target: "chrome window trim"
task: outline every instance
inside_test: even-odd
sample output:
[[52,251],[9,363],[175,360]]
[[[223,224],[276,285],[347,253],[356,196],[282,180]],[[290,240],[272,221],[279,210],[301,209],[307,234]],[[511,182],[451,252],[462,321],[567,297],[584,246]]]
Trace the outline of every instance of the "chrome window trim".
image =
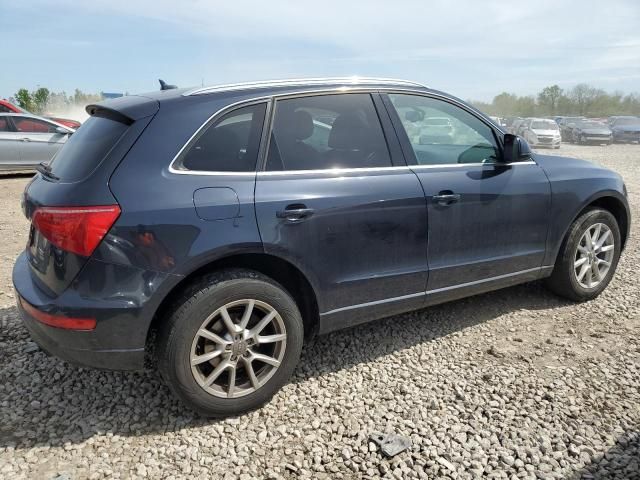
[[[169,166],[169,172],[176,174],[217,175],[250,175],[255,176],[256,171],[226,171],[222,172],[212,171],[190,170],[175,169],[174,165],[178,160],[184,151],[190,146],[192,141],[198,136],[200,132],[214,122],[220,117],[231,111],[236,109],[261,103],[267,103],[265,118],[263,125],[263,130],[266,122],[268,112],[270,111],[271,98],[269,95],[248,100],[239,101],[226,106],[213,113],[189,138],[173,158]],[[258,161],[260,158],[262,143],[262,136],[258,154]]]
[[[395,87],[385,87],[379,88],[361,87],[357,85],[353,87],[341,87],[321,88],[310,91],[300,92],[286,92],[247,99],[235,102],[220,109],[207,118],[203,123],[185,143],[171,161],[168,169],[170,173],[181,175],[249,176],[262,175],[289,174],[293,175],[315,173],[348,173],[352,171],[359,171],[363,172],[390,169],[406,168],[402,166],[391,166],[387,167],[335,169],[273,171],[269,172],[263,170],[265,165],[268,136],[271,126],[271,119],[275,110],[272,105],[279,99],[294,98],[309,96],[354,93],[409,93],[442,99],[462,108],[472,115],[478,117],[476,113],[471,110],[462,103],[437,92],[427,92],[415,88]],[[267,102],[267,112],[265,118],[257,166],[260,170],[250,172],[240,171],[209,171],[176,169],[174,165],[180,156],[198,134],[213,121],[232,110],[261,102]],[[412,165],[406,166],[417,169],[455,167],[504,165],[509,166],[536,164],[533,160],[520,162],[513,162],[508,164],[492,163],[420,165]],[[496,126],[497,131],[504,133],[501,128]],[[478,120],[488,123],[483,117]],[[494,126],[492,121],[489,126]]]
[[504,279],[535,272],[542,272],[553,268],[553,266],[543,266],[541,267],[536,267],[524,270],[496,276],[446,287],[395,297],[342,307],[321,313],[321,316],[329,315],[345,311],[383,304],[423,296],[427,296],[434,294],[466,287],[478,285],[489,282]]
[[298,86],[331,85],[339,83],[356,86],[361,85],[411,86],[415,87],[428,88],[427,86],[416,82],[406,80],[389,78],[363,77],[354,76],[350,77],[308,78],[284,79],[235,83],[218,85],[196,88],[183,93],[182,96],[188,96],[205,94],[219,92],[256,89],[263,88],[271,88],[291,86]]

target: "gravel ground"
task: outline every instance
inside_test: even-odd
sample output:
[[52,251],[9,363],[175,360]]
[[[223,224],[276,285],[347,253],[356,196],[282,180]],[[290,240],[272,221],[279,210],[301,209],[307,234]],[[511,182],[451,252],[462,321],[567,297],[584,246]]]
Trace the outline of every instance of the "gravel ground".
[[[10,278],[12,262],[26,242],[27,224],[20,212],[19,196],[28,178],[0,178],[0,197],[3,207],[0,237],[0,478],[173,478],[202,476],[208,478],[478,478],[640,478],[640,252],[637,221],[613,282],[597,300],[577,305],[558,299],[538,284],[524,285],[388,319],[323,337],[305,347],[300,365],[290,383],[264,408],[242,417],[216,421],[198,419],[175,400],[153,372],[117,373],[78,369],[38,351],[17,318]],[[564,144],[558,154],[583,157],[613,168],[625,177],[635,220],[640,217],[640,146],[581,147]],[[372,431],[392,432],[411,437],[413,447],[388,461],[367,438]]]

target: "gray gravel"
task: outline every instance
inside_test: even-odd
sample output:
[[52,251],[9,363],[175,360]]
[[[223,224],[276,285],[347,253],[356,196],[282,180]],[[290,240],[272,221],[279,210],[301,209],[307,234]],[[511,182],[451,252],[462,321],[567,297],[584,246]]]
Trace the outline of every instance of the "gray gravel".
[[[24,178],[0,178],[0,199],[3,204],[0,241],[0,477],[13,479],[146,478],[389,478],[640,478],[640,249],[637,242],[640,213],[640,146],[583,147],[563,145],[559,154],[585,157],[613,168],[625,177],[635,218],[631,239],[612,284],[596,301],[577,305],[560,300],[534,283],[376,322],[318,339],[304,349],[302,361],[290,383],[265,408],[242,417],[216,421],[199,420],[172,397],[154,372],[114,373],[78,369],[39,352],[18,320],[10,284],[11,263],[24,246],[28,226],[19,211],[19,194],[28,180]],[[373,431],[392,432],[411,438],[412,447],[391,459],[384,458],[368,437]]]

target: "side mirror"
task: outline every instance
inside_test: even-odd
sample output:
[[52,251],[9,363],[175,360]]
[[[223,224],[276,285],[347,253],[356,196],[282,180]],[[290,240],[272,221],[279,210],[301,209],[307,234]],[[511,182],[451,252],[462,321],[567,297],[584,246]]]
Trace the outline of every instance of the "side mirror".
[[531,150],[527,142],[523,139],[515,135],[506,133],[504,136],[503,163],[510,163],[522,161],[531,158]]
[[63,127],[56,127],[55,132],[62,135],[65,135],[73,133],[72,131],[67,129]]

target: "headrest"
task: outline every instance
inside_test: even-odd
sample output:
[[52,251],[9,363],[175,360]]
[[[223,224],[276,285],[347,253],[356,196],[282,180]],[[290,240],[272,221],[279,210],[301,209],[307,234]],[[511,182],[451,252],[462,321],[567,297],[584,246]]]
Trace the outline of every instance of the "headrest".
[[[310,137],[313,133],[314,129],[313,118],[306,110],[296,110],[294,111],[286,111],[282,113],[277,121],[276,130],[280,130],[280,136],[283,137],[285,136],[290,139],[300,140],[304,140]],[[287,133],[283,135],[283,129]]]
[[332,125],[328,141],[329,148],[344,150],[357,150],[361,149],[365,146],[368,129],[365,119],[355,112],[351,112],[340,115],[336,118]]

